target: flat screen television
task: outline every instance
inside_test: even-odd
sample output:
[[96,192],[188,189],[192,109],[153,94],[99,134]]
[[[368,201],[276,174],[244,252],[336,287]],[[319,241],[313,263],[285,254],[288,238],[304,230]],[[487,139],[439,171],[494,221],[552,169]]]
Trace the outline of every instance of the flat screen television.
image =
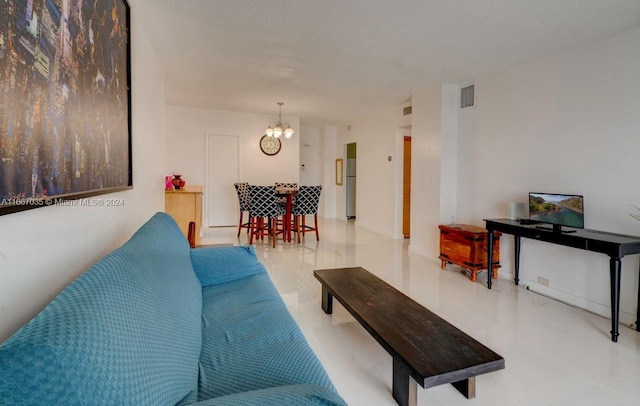
[[[563,226],[575,228],[584,228],[584,213],[583,196],[579,195],[554,194],[546,193],[529,193],[529,220],[537,222],[551,224],[554,231],[559,232],[571,232],[576,230],[566,230],[562,229]],[[541,225],[540,228],[548,228]]]

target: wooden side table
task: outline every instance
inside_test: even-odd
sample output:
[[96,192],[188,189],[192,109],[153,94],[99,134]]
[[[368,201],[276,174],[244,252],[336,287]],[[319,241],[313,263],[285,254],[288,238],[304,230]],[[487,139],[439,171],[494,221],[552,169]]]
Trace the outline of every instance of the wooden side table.
[[177,221],[178,225],[186,237],[188,237],[188,230],[190,221],[195,223],[195,243],[200,245],[200,230],[202,226],[202,204],[203,190],[202,186],[188,186],[179,190],[165,191],[165,212],[172,216]]
[[[487,230],[483,228],[464,224],[456,224],[454,225],[439,225],[440,233],[440,250],[441,268],[445,269],[447,263],[451,263],[461,266],[464,273],[467,268],[471,273],[471,281],[477,281],[477,273],[482,270],[488,269],[487,262]],[[502,233],[497,231],[494,234],[492,276],[494,279],[498,277],[499,259],[499,240]]]

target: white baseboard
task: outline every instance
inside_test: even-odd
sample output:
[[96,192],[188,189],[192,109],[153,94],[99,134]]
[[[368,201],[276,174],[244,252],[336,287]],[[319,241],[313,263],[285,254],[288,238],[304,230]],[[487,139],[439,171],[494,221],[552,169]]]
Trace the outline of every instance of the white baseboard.
[[354,222],[355,227],[364,229],[370,231],[371,231],[384,236],[392,239],[396,239],[394,233],[390,233],[386,231],[379,228],[368,225],[361,222],[356,219],[355,224]]
[[440,263],[441,262],[439,258],[429,255],[427,251],[422,248],[418,247],[414,245],[410,244],[408,247],[408,251],[414,253],[423,257],[429,260]]
[[[520,280],[519,285],[529,289],[531,291],[582,309],[609,319],[611,319],[611,307],[576,296],[566,292],[562,291],[528,280]],[[636,315],[625,312],[621,310],[619,316],[620,323],[629,326],[635,326],[636,319]],[[512,282],[513,280],[513,275],[509,275]],[[507,277],[506,273],[500,277]]]

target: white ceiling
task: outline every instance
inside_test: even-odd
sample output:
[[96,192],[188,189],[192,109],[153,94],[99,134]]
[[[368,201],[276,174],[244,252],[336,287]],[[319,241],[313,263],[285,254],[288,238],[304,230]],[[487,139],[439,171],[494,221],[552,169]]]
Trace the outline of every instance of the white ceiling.
[[302,123],[346,122],[372,108],[403,103],[410,99],[412,91],[443,81],[457,83],[474,80],[545,55],[610,35],[640,24],[640,0],[130,0],[133,15],[141,21],[167,75],[166,100],[170,104],[271,114],[276,115],[279,101],[284,102],[283,115],[299,116]]

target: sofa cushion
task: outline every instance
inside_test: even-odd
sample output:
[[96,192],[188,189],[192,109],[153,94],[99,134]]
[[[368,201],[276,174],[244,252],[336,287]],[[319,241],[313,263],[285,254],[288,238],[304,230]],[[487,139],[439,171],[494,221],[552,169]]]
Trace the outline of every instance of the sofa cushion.
[[191,258],[194,270],[203,287],[231,281],[248,276],[258,274],[265,272],[264,267],[258,260],[255,254],[255,250],[253,246],[235,246],[231,247],[212,247],[196,249],[191,251]]
[[202,323],[203,345],[200,362],[199,400],[270,388],[302,384],[318,385],[335,394],[334,389],[327,375],[296,324],[266,273],[262,273],[203,288],[203,308]]
[[53,392],[58,391],[69,399],[69,404],[174,404],[197,400],[198,362],[201,346],[201,287],[191,266],[189,245],[173,219],[164,213],[158,213],[133,235],[131,239],[88,270],[58,295],[44,310],[0,347],[0,398],[4,403],[49,404],[61,402],[40,402]]

